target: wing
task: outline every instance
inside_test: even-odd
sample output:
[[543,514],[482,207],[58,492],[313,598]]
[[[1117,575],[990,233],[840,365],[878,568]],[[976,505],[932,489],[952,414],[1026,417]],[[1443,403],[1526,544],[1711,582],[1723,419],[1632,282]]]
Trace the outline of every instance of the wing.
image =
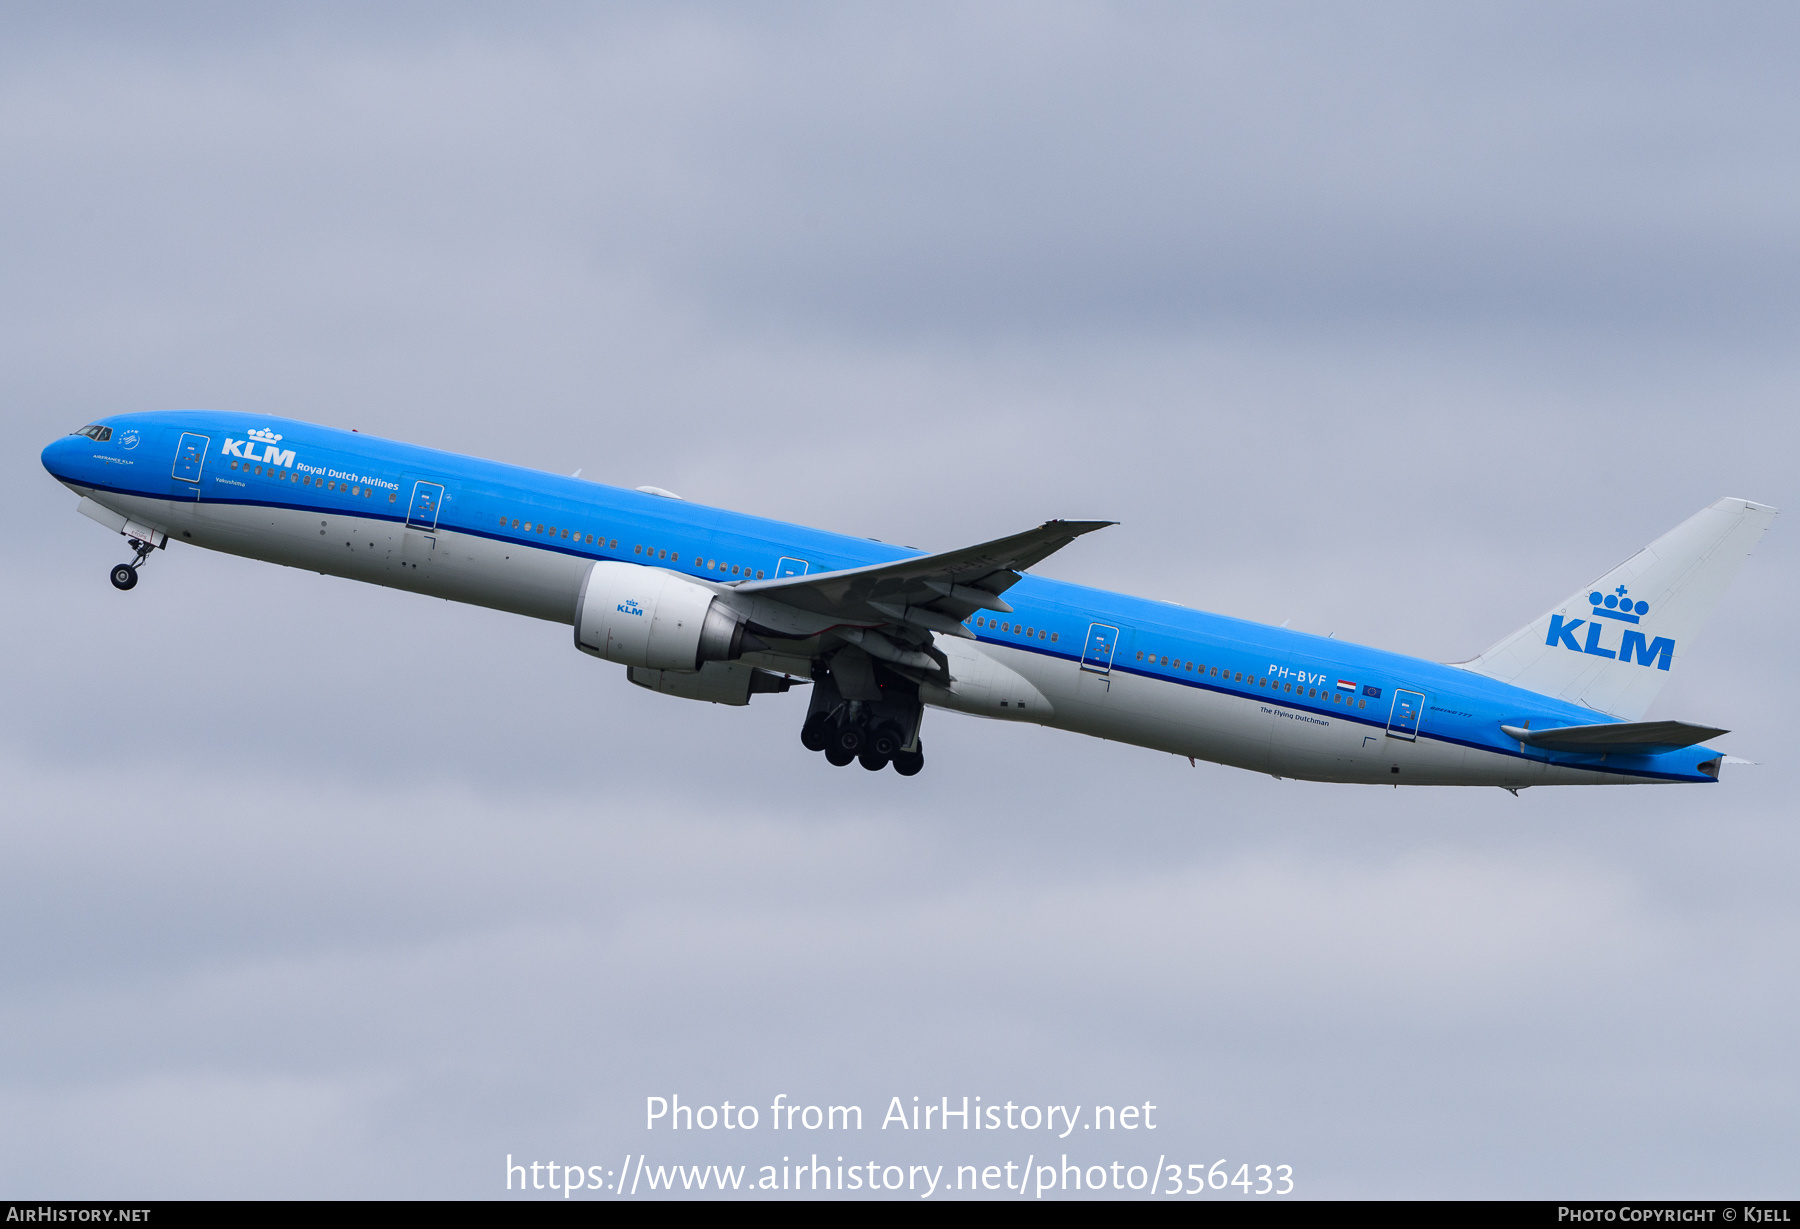
[[1612,723],[1534,730],[1503,725],[1503,732],[1525,744],[1547,750],[1595,754],[1605,753],[1651,755],[1681,749],[1726,734],[1727,730],[1674,721]]
[[735,593],[769,598],[842,623],[881,624],[898,622],[955,635],[969,635],[961,622],[980,608],[1009,613],[1012,608],[998,596],[1019,580],[1019,573],[1083,535],[1116,522],[1053,520],[1029,531],[967,548],[853,569],[751,582],[732,587]]

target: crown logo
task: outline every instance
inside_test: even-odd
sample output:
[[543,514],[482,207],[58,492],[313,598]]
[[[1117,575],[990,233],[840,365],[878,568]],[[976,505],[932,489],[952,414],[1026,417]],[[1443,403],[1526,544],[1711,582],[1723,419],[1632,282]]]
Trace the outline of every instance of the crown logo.
[[271,430],[259,428],[252,428],[247,431],[248,437],[265,443],[279,443],[283,437]]
[[1588,599],[1593,608],[1591,612],[1593,616],[1637,624],[1642,616],[1649,612],[1649,604],[1644,601],[1634,601],[1629,598],[1627,586],[1619,585],[1615,591],[1604,595],[1597,591],[1589,593]]

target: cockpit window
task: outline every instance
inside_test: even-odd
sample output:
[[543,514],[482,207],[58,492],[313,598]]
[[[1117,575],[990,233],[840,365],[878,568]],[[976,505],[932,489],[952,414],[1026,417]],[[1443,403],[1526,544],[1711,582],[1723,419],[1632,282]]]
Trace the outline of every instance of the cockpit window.
[[110,440],[112,432],[110,427],[98,425],[88,425],[72,433],[72,435],[84,436],[99,442],[106,442]]

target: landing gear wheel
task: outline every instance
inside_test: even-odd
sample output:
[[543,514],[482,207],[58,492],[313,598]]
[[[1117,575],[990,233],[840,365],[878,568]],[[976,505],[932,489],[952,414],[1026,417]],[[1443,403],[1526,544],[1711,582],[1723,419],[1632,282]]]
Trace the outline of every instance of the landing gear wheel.
[[899,729],[890,722],[884,722],[873,731],[869,741],[869,750],[884,760],[891,758],[899,751],[904,741]]
[[110,578],[114,587],[122,591],[133,589],[138,582],[138,574],[136,568],[128,563],[115,566],[111,571]]
[[892,759],[894,769],[898,774],[909,777],[915,775],[921,771],[924,761],[921,743],[917,749],[911,752],[899,752]]
[[830,747],[846,756],[845,763],[863,750],[865,743],[864,731],[860,726],[845,724],[831,732]]
[[857,757],[860,764],[865,770],[876,772],[880,771],[887,766],[889,758],[871,750],[866,750]]
[[830,740],[830,731],[828,721],[825,715],[821,713],[809,718],[803,725],[800,737],[803,744],[808,750],[816,752],[826,750]]
[[827,747],[824,754],[828,762],[834,766],[841,767],[846,766],[856,758],[855,752],[845,751],[834,744]]

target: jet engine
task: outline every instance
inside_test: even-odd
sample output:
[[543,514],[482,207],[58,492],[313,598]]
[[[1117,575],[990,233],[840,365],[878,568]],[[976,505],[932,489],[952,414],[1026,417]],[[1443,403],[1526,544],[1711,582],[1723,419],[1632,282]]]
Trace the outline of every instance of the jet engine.
[[737,660],[745,650],[766,647],[759,639],[746,633],[746,621],[719,599],[713,591],[669,571],[621,562],[604,561],[593,564],[584,582],[575,614],[575,646],[585,653],[637,668],[694,673],[706,662]]

